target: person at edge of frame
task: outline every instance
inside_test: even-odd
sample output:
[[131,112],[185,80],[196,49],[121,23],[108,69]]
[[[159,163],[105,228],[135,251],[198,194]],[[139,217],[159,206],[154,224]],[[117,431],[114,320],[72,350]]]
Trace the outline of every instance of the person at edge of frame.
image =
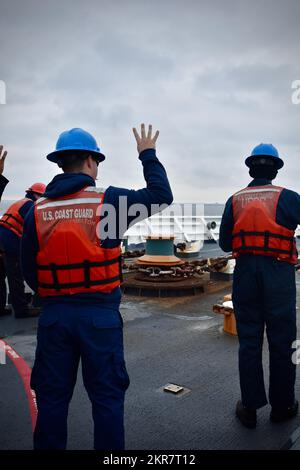
[[[14,312],[15,318],[29,318],[38,316],[41,310],[30,305],[26,295],[24,281],[21,269],[20,254],[21,239],[24,221],[24,219],[36,200],[43,194],[46,186],[42,183],[34,183],[31,187],[27,189],[24,198],[14,203],[5,211],[0,220],[0,316],[8,315],[12,313],[11,307],[6,305],[7,301],[7,296],[6,277],[9,285],[10,300]],[[4,168],[4,164],[7,152],[3,150],[3,146],[0,146],[0,192],[3,191],[8,181],[2,174]]]
[[255,147],[245,162],[249,169],[249,174],[253,178],[247,187],[237,192],[227,201],[221,222],[219,243],[221,248],[227,252],[232,251],[236,264],[234,272],[232,297],[239,341],[239,369],[241,397],[236,406],[236,416],[245,427],[255,428],[257,424],[257,410],[268,403],[265,389],[262,362],[262,350],[265,327],[269,346],[269,400],[271,407],[270,420],[276,423],[283,422],[296,416],[298,409],[298,402],[295,398],[294,388],[295,384],[296,366],[293,362],[293,344],[296,339],[296,299],[295,268],[298,258],[295,239],[295,231],[300,221],[300,197],[296,192],[271,184],[284,164],[277,150],[272,144],[263,143]]

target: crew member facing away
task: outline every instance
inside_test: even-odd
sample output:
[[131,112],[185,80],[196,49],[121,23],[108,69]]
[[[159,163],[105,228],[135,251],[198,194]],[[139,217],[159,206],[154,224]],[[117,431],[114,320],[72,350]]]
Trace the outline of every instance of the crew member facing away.
[[246,165],[250,168],[249,173],[253,179],[247,187],[234,194],[226,203],[220,229],[220,247],[225,251],[232,251],[236,261],[233,282],[233,302],[236,319],[239,342],[239,366],[241,398],[236,407],[236,414],[242,424],[249,428],[255,428],[257,420],[256,410],[266,405],[267,401],[264,383],[262,361],[262,350],[265,326],[269,348],[269,400],[271,407],[270,419],[274,422],[281,422],[296,416],[298,409],[298,403],[295,399],[294,390],[296,367],[292,360],[294,341],[296,337],[296,305],[295,266],[298,258],[294,233],[300,221],[300,197],[296,192],[271,184],[284,164],[275,147],[270,144],[261,144],[253,149],[251,156],[246,159]]
[[[147,187],[139,190],[132,190],[110,186],[104,191],[95,187],[99,163],[105,159],[92,135],[78,127],[60,134],[55,151],[47,156],[48,160],[55,162],[63,169],[63,174],[57,175],[47,187],[43,200],[39,202],[26,219],[22,248],[23,269],[26,281],[43,299],[43,312],[39,320],[37,350],[30,384],[36,393],[38,412],[37,422],[34,434],[34,449],[65,449],[67,442],[67,422],[68,408],[76,381],[78,366],[81,358],[83,381],[92,405],[94,425],[94,448],[98,450],[124,449],[124,434],[123,421],[125,392],[130,383],[124,362],[122,320],[119,311],[121,296],[120,244],[123,234],[134,219],[123,207],[124,198],[129,209],[134,204],[140,204],[147,209],[145,217],[151,214],[152,205],[171,204],[173,197],[165,170],[156,156],[155,147],[158,131],[153,138],[151,125],[146,135],[145,125],[141,125],[141,136],[134,130]],[[115,210],[116,218],[107,222],[118,225],[120,218],[125,217],[124,227],[108,237],[99,238],[106,217],[103,204]],[[130,174],[125,180],[130,182]]]
[[24,198],[12,204],[6,211],[0,220],[0,248],[3,263],[0,272],[0,312],[7,313],[5,308],[7,295],[5,279],[7,276],[12,307],[16,318],[27,318],[39,315],[39,309],[33,308],[29,308],[25,292],[24,280],[21,269],[20,256],[21,237],[23,231],[24,219],[30,209],[34,206],[34,202],[44,193],[46,186],[42,183],[35,183],[27,189],[27,190]]

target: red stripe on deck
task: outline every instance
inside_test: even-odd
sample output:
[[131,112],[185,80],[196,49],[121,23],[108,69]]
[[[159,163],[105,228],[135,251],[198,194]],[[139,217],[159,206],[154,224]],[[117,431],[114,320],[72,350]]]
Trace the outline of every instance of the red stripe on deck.
[[37,407],[35,393],[31,388],[30,385],[31,369],[23,358],[5,341],[1,339],[5,346],[5,350],[6,354],[11,360],[16,368],[19,375],[22,380],[27,397],[28,401],[31,419],[32,427],[33,432],[36,424],[37,414]]

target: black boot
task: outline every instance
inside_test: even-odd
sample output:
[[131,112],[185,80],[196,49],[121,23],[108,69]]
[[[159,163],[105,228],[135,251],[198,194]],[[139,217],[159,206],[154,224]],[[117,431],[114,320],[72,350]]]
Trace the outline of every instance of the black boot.
[[296,416],[298,412],[298,402],[296,399],[294,403],[292,406],[282,410],[272,408],[270,415],[270,420],[275,423],[280,423],[288,420]]
[[256,409],[250,409],[243,406],[241,399],[237,402],[236,409],[236,415],[242,424],[246,427],[251,429],[256,427],[257,419]]

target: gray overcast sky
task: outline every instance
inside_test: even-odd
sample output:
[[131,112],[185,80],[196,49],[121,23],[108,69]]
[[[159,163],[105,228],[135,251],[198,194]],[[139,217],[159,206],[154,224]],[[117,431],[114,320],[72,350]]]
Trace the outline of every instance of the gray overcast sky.
[[239,0],[150,0],[97,0],[43,0],[0,0],[0,79],[7,83],[7,105],[0,105],[1,141],[9,152],[5,174],[11,180],[3,197],[8,198],[23,196],[24,188],[36,181],[48,183],[57,172],[57,167],[46,160],[44,156],[54,148],[59,133],[72,127],[82,127],[94,134],[107,159],[100,167],[98,186],[112,185],[138,189],[144,186],[141,165],[137,158],[136,146],[131,128],[141,122],[150,123],[161,131],[156,151],[167,170],[176,201],[224,202],[231,193],[246,185],[249,179],[243,158],[260,142],[272,142],[279,150],[286,164],[275,182],[299,191],[300,134],[299,129],[300,105],[291,104],[292,82],[300,78],[300,0]]

